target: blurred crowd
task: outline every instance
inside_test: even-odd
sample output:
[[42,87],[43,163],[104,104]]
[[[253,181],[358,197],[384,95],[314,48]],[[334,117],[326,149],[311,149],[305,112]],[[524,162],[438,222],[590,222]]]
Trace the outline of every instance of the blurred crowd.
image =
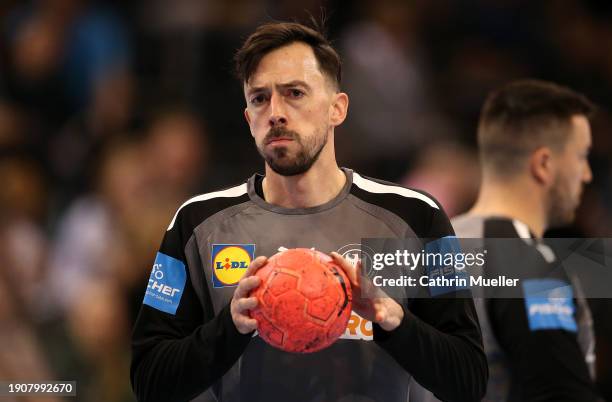
[[[237,182],[263,169],[242,114],[244,103],[241,85],[232,77],[232,53],[260,22],[275,20],[306,20],[308,13],[318,17],[324,7],[331,38],[343,57],[343,89],[350,95],[349,117],[337,134],[339,162],[365,174],[423,189],[437,197],[451,216],[466,210],[475,199],[479,181],[475,134],[478,112],[488,91],[515,78],[532,77],[552,80],[586,93],[601,109],[593,122],[594,145],[591,157],[595,180],[586,190],[575,226],[552,232],[550,236],[608,237],[612,226],[612,115],[612,53],[605,47],[612,42],[612,3],[604,1],[448,0],[307,1],[255,0],[155,0],[141,1],[45,0],[33,1],[5,0],[0,5],[0,310],[0,379],[48,379],[77,380],[80,401],[133,401],[129,386],[129,334],[140,305],[155,252],[174,211],[187,197]],[[604,318],[610,310],[609,301],[595,300],[592,305],[596,321],[601,389],[612,399],[612,331]]]

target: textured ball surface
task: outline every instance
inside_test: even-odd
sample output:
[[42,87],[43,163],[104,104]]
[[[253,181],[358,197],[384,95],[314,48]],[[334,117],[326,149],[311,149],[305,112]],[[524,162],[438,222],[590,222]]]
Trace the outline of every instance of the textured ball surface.
[[259,300],[258,307],[250,311],[251,317],[257,319],[259,336],[271,345],[285,351],[300,353],[309,353],[318,351],[331,345],[345,331],[352,309],[352,294],[349,280],[343,270],[333,262],[330,257],[318,251],[298,248],[284,251],[272,256],[255,274],[261,278],[261,285],[250,294]]

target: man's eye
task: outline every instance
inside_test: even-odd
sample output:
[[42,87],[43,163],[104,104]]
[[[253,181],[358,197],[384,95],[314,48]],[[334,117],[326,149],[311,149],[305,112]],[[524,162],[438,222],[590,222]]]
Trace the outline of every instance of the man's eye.
[[291,89],[290,92],[291,97],[296,98],[301,98],[304,94],[304,92],[298,89]]
[[260,94],[261,95],[254,96],[256,97],[251,98],[251,104],[255,105],[259,105],[263,103],[265,100],[265,96]]

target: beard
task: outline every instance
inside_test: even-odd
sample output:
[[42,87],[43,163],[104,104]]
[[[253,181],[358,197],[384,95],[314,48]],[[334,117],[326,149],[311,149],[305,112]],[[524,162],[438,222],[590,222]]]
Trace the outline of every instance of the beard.
[[574,221],[576,208],[578,207],[579,201],[574,199],[570,190],[570,186],[564,181],[561,175],[558,175],[550,190],[549,195],[548,226],[552,228],[563,226],[570,224]]
[[[265,137],[261,146],[257,147],[260,154],[273,171],[278,174],[284,176],[293,176],[302,174],[308,171],[317,160],[323,148],[327,142],[328,135],[326,130],[322,131],[326,134],[321,135],[317,134],[304,141],[297,132],[278,127],[279,128],[272,128]],[[293,156],[288,146],[276,146],[266,150],[265,145],[271,140],[282,137],[293,140],[289,145],[293,144],[298,147]]]

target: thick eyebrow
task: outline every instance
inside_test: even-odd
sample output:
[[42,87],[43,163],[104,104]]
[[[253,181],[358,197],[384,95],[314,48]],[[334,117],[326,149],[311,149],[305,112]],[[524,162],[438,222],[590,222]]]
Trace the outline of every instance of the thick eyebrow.
[[260,93],[265,91],[268,89],[265,87],[249,87],[247,90],[247,95],[251,95],[256,93]]
[[294,80],[287,83],[278,84],[277,87],[285,89],[291,87],[295,87],[300,86],[306,89],[306,90],[310,90],[311,88],[307,83],[301,80]]
[[[312,87],[304,81],[300,80],[295,80],[285,83],[277,84],[276,87],[280,89],[284,89],[294,87],[300,86],[304,88],[309,91]],[[247,95],[251,95],[255,93],[265,92],[269,89],[263,85],[258,87],[251,87],[247,89]]]

